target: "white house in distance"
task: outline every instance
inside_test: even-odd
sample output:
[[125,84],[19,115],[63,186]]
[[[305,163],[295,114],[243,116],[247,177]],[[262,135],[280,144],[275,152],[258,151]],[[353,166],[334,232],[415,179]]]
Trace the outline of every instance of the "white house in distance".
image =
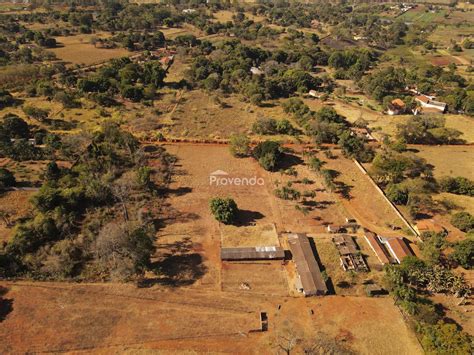
[[260,69],[257,67],[251,67],[250,71],[252,75],[257,75],[259,76],[264,74],[264,72]]
[[446,103],[434,100],[434,97],[425,95],[422,94],[415,97],[415,101],[421,106],[421,110],[415,110],[414,114],[425,113],[443,113],[446,111],[447,105]]

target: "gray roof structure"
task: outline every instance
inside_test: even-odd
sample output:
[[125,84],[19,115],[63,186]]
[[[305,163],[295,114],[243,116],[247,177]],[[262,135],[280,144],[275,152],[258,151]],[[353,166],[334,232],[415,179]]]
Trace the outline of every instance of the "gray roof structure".
[[256,247],[243,247],[221,248],[221,260],[229,260],[227,261],[236,260],[273,260],[284,259],[285,255],[284,251],[281,247],[273,246],[258,246]]
[[324,280],[310,244],[309,240],[306,235],[300,234],[290,234],[288,237],[288,242],[294,260],[301,284],[302,290],[305,296],[320,295],[325,295],[328,291],[327,286]]

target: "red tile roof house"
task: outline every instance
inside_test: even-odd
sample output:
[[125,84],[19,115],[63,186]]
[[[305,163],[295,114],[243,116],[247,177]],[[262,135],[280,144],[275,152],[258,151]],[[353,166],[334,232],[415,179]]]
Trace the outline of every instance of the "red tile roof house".
[[394,99],[388,105],[387,110],[387,114],[390,115],[397,115],[405,112],[406,106],[404,102],[400,99]]

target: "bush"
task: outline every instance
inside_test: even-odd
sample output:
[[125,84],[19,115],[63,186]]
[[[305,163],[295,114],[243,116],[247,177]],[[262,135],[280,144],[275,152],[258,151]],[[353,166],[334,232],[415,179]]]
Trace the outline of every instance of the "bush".
[[470,335],[459,330],[456,324],[449,324],[441,321],[434,325],[428,325],[422,326],[421,332],[423,337],[421,342],[425,351],[430,354],[467,354],[472,353]]
[[16,182],[16,180],[13,174],[8,169],[4,168],[0,168],[0,190],[4,188],[15,186]]
[[462,231],[467,232],[472,229],[474,229],[474,218],[470,213],[466,212],[459,212],[455,214],[454,214],[451,219],[451,224]]
[[466,178],[462,177],[445,177],[440,180],[439,184],[442,191],[460,195],[474,196],[474,182]]
[[272,141],[265,141],[258,144],[253,151],[253,154],[255,158],[264,169],[270,171],[274,171],[278,164],[282,154],[282,148],[279,142]]
[[238,209],[237,205],[233,199],[229,198],[213,198],[210,202],[210,208],[212,213],[216,219],[216,220],[225,224],[231,224],[234,222],[237,215]]
[[466,269],[472,269],[474,265],[474,239],[467,239],[455,244],[453,247],[454,250],[450,257],[460,265]]
[[249,156],[251,151],[250,144],[250,140],[246,135],[242,134],[233,134],[230,138],[230,151],[233,156],[238,157],[244,157]]
[[389,199],[391,201],[396,204],[401,205],[406,205],[408,201],[409,194],[407,189],[395,184],[389,184],[387,187],[386,191],[386,195]]

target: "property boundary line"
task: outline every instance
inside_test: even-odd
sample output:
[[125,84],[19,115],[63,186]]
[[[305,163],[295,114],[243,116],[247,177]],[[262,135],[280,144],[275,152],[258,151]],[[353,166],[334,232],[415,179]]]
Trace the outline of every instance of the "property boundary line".
[[361,163],[355,159],[353,159],[353,160],[356,165],[361,171],[369,180],[379,193],[384,199],[391,207],[397,215],[404,223],[409,229],[411,231],[412,231],[419,241],[421,241],[419,233],[403,215],[393,203],[387,197],[381,188],[379,187],[368,173],[366,169],[363,167]]

